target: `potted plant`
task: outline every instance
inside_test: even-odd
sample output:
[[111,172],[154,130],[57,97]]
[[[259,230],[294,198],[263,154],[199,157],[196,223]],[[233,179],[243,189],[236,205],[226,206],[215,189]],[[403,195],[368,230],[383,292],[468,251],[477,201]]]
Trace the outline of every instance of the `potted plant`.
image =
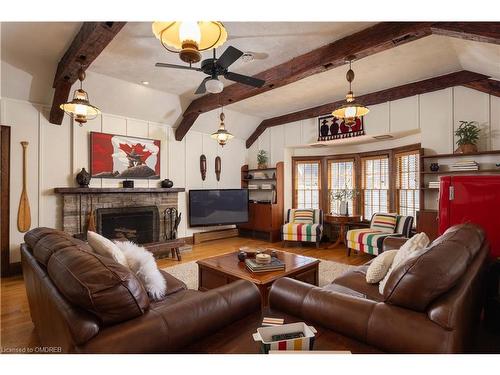
[[260,169],[265,169],[267,168],[268,156],[266,151],[264,150],[259,150],[257,155],[258,167]]
[[337,214],[342,215],[349,216],[348,205],[348,201],[353,199],[360,193],[356,189],[352,189],[344,188],[345,189],[331,191],[330,194],[331,200],[337,202]]
[[465,154],[477,152],[477,142],[479,138],[480,129],[478,122],[474,121],[459,121],[460,123],[459,127],[455,132],[455,134],[458,138],[457,142],[458,147],[455,151],[455,153],[461,153]]

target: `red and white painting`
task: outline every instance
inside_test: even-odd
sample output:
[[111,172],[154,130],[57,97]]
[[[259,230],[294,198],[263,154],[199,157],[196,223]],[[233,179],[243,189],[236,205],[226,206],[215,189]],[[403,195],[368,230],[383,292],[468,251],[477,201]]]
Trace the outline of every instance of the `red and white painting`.
[[90,132],[91,156],[91,167],[90,169],[92,177],[99,178],[138,179],[160,179],[160,140],[149,139],[94,132]]

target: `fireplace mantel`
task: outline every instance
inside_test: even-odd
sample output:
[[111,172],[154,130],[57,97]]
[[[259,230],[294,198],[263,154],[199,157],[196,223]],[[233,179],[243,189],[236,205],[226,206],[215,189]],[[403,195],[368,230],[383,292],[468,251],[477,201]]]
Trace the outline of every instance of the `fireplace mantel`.
[[54,189],[55,194],[110,194],[133,193],[177,193],[186,191],[184,188],[97,188],[67,187],[59,187]]

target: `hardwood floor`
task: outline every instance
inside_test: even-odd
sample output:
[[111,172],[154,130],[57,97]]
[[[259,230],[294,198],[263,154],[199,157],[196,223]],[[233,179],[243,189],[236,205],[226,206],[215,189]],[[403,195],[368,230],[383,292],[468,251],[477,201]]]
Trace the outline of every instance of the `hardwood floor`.
[[[289,245],[283,249],[280,242],[271,244],[267,242],[245,238],[237,237],[194,245],[191,251],[182,253],[182,262],[168,258],[158,260],[159,267],[163,268],[222,254],[234,251],[243,246],[256,247],[271,247],[320,259],[329,260],[347,264],[357,265],[362,264],[371,259],[371,256],[365,254],[346,256],[346,249],[342,246],[332,249],[326,249],[327,243],[323,248],[317,249],[313,245],[293,246]],[[34,347],[38,345],[38,340],[31,321],[26,293],[22,276],[18,276],[1,279],[1,325],[0,348],[5,349]]]

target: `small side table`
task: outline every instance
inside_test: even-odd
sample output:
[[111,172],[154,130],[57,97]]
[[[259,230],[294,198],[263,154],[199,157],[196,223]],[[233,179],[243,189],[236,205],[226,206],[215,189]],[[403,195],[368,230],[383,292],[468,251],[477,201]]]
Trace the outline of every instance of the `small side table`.
[[331,215],[329,214],[324,216],[324,221],[333,225],[338,225],[340,230],[339,235],[336,242],[327,247],[332,248],[337,247],[341,243],[345,244],[345,238],[347,230],[347,226],[351,223],[357,223],[361,222],[361,215]]

